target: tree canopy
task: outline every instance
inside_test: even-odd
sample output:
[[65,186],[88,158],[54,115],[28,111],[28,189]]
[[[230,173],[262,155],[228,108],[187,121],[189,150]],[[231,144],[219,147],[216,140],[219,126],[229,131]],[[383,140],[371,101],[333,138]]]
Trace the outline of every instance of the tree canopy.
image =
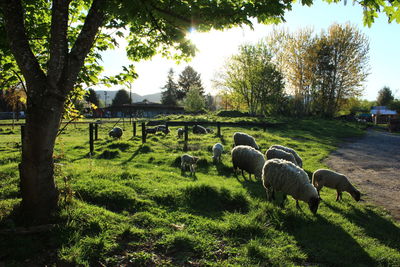
[[385,87],[378,91],[377,101],[377,105],[380,106],[385,106],[390,104],[394,99],[393,93],[389,87],[385,86]]
[[167,81],[163,88],[161,88],[165,90],[162,93],[161,103],[165,105],[177,105],[177,96],[178,86],[174,80],[174,72],[172,68],[168,71]]
[[112,101],[112,106],[121,106],[125,104],[131,104],[131,100],[128,92],[124,89],[119,89],[121,90],[118,90],[113,100]]
[[201,95],[204,95],[204,89],[201,81],[201,77],[199,73],[198,72],[194,70],[194,68],[190,66],[186,66],[184,70],[179,74],[178,82],[179,88],[177,93],[177,97],[179,101],[185,98],[189,91],[192,87],[196,87]]

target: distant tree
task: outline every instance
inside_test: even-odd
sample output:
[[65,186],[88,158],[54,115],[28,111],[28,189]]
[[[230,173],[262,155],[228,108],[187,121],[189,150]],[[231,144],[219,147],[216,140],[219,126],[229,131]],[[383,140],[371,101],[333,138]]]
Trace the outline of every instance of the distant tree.
[[174,78],[174,72],[172,68],[171,68],[168,73],[167,80],[166,84],[161,88],[165,90],[162,93],[161,103],[165,105],[177,105],[177,97],[178,85],[175,83]]
[[90,88],[85,96],[85,100],[91,103],[92,104],[97,105],[95,106],[99,107],[99,98],[97,94],[94,89],[92,89]]
[[201,111],[204,109],[205,105],[205,101],[204,97],[201,93],[201,89],[200,88],[196,86],[192,86],[189,90],[186,96],[183,101],[185,111],[192,112],[196,112]]
[[199,91],[202,96],[204,95],[204,89],[201,80],[200,74],[194,70],[191,66],[187,66],[181,73],[179,76],[178,83],[179,88],[178,91],[177,96],[178,100],[182,100],[193,86],[198,87]]
[[394,99],[394,97],[390,88],[386,86],[380,90],[378,91],[377,104],[379,106],[386,106],[390,104]]
[[113,100],[112,101],[112,106],[120,106],[124,104],[131,104],[129,94],[125,89],[120,89],[116,94]]
[[400,99],[394,99],[388,106],[391,110],[395,110],[399,115],[400,113]]

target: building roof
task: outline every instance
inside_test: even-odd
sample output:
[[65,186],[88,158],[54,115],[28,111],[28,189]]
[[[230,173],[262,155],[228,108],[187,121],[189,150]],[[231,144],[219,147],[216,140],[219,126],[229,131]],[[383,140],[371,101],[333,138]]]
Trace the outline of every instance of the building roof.
[[374,115],[397,115],[397,112],[393,110],[388,109],[386,106],[373,106],[371,109],[370,113]]

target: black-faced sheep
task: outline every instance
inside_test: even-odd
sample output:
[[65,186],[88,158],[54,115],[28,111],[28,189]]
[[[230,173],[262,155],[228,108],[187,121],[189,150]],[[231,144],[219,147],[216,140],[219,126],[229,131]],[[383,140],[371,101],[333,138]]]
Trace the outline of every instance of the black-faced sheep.
[[240,145],[233,148],[231,152],[232,156],[232,160],[234,171],[238,168],[242,170],[242,176],[245,178],[243,171],[247,171],[249,173],[249,177],[251,180],[251,174],[255,175],[256,179],[261,179],[262,171],[265,160],[264,155],[260,152],[252,147],[248,146]]
[[275,148],[270,148],[266,151],[265,155],[267,160],[276,158],[281,159],[283,159],[291,162],[297,165],[294,155],[283,150]]
[[223,147],[224,146],[220,143],[216,143],[212,148],[213,155],[212,158],[214,162],[220,162],[221,160],[221,156],[224,150]]
[[178,128],[177,131],[178,138],[182,138],[185,132],[185,130],[181,128]]
[[240,132],[236,132],[233,134],[234,144],[235,146],[242,145],[246,145],[254,148],[255,149],[259,150],[259,147],[254,139],[255,138],[245,133]]
[[296,161],[298,166],[301,168],[302,168],[302,160],[301,158],[294,149],[280,145],[273,145],[269,148],[275,148],[280,149],[286,152],[291,153],[294,157]]
[[280,159],[270,159],[272,160],[267,160],[263,168],[262,178],[263,180],[263,185],[267,192],[267,199],[274,199],[274,191],[279,191],[292,196],[296,201],[296,206],[299,210],[300,208],[298,201],[299,199],[307,203],[312,213],[316,214],[320,200],[316,188],[309,182],[309,178],[306,172],[302,169],[291,162]]
[[342,192],[344,191],[350,193],[354,200],[359,201],[361,195],[359,191],[351,184],[348,178],[344,175],[330,170],[324,169],[318,169],[313,173],[312,180],[313,185],[317,188],[318,196],[320,191],[324,186],[334,189],[336,189],[337,193],[336,201],[342,200]]
[[193,129],[193,133],[196,134],[207,134],[207,132],[206,128],[202,127],[204,126],[198,125],[194,125],[192,131]]
[[118,127],[114,127],[109,133],[109,136],[115,138],[120,138],[122,135],[123,134],[123,130],[122,129]]
[[185,154],[181,156],[181,167],[182,171],[185,171],[186,167],[189,166],[191,174],[195,174],[195,166],[197,162],[199,159],[198,157],[192,156],[188,154]]

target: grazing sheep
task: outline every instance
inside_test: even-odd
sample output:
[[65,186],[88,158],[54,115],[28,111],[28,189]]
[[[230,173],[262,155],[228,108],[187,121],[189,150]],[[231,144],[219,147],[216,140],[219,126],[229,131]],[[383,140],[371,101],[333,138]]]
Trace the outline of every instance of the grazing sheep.
[[118,138],[120,138],[122,135],[123,134],[123,130],[122,129],[118,127],[114,127],[109,133],[109,137]]
[[212,157],[214,162],[220,162],[221,160],[221,156],[224,150],[223,147],[224,146],[220,143],[216,143],[212,148],[213,155]]
[[164,134],[168,134],[170,132],[169,128],[165,125],[158,125],[154,127],[157,129],[157,132],[163,132]]
[[265,155],[267,160],[275,158],[282,159],[289,161],[297,165],[297,163],[293,155],[293,154],[287,152],[283,150],[275,148],[270,148],[266,151]]
[[242,176],[245,178],[243,171],[247,171],[249,173],[249,177],[251,180],[251,174],[253,173],[257,179],[261,179],[262,173],[262,169],[265,162],[265,159],[263,154],[252,147],[243,145],[240,145],[233,148],[231,152],[232,156],[232,160],[234,171],[238,168],[242,170]]
[[259,150],[259,147],[254,139],[255,138],[245,133],[240,132],[236,132],[233,134],[234,144],[236,146],[241,145],[245,145],[253,147],[255,149]]
[[286,152],[291,153],[294,157],[296,161],[298,166],[301,168],[302,168],[302,160],[300,156],[298,155],[296,151],[290,148],[284,146],[278,145],[273,145],[269,148],[275,148],[280,149]]
[[185,132],[185,130],[181,128],[178,128],[177,130],[178,138],[182,138]]
[[157,128],[156,127],[150,128],[152,127],[149,127],[144,130],[146,130],[146,134],[156,134],[157,132]]
[[202,127],[204,126],[198,125],[194,125],[193,128],[193,133],[196,134],[207,134],[207,132],[206,128]]
[[214,130],[211,128],[206,128],[207,133],[214,133]]
[[195,166],[197,162],[199,159],[198,157],[192,156],[188,154],[185,154],[181,156],[181,169],[184,171],[187,165],[188,167],[189,165],[191,174],[195,174]]
[[315,186],[319,195],[320,190],[325,186],[334,189],[336,189],[337,193],[336,201],[342,200],[342,192],[345,191],[349,193],[356,201],[360,201],[360,192],[353,186],[345,175],[330,170],[324,169],[318,169],[313,173],[312,180],[313,185]]
[[[263,168],[262,178],[263,180],[263,185],[267,192],[267,198],[270,199],[270,198],[274,199],[274,191],[279,191],[292,196],[296,201],[296,208],[301,209],[297,200],[301,200],[307,203],[311,212],[315,214],[317,211],[320,200],[316,188],[309,182],[309,178],[306,172],[302,169],[291,162],[280,159],[271,159],[267,160]],[[272,194],[268,193],[272,188]]]

